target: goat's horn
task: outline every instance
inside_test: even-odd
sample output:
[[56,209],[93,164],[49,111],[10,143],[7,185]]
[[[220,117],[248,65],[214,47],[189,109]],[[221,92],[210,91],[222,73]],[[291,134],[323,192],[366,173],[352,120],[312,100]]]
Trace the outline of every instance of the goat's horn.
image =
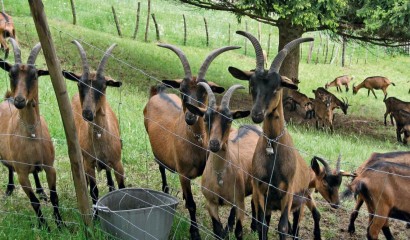
[[256,67],[255,72],[264,70],[264,60],[262,48],[259,42],[254,36],[247,32],[243,31],[236,31],[237,34],[242,35],[249,39],[253,46],[255,51],[256,59]]
[[158,46],[172,50],[179,58],[183,66],[183,67],[185,74],[185,78],[192,80],[192,74],[190,66],[185,54],[182,51],[182,50],[172,45],[168,44],[158,44]]
[[87,79],[90,71],[89,66],[86,55],[85,51],[81,44],[76,40],[73,40],[72,43],[76,45],[80,53],[81,58],[82,62],[83,72],[83,76]]
[[280,68],[284,59],[285,59],[288,54],[288,53],[292,51],[294,47],[298,46],[300,43],[312,41],[314,40],[314,39],[310,37],[308,38],[302,38],[296,39],[292,41],[285,45],[283,49],[278,53],[273,61],[269,70],[269,74],[270,73],[274,72],[279,73]]
[[197,84],[201,86],[206,90],[208,97],[208,107],[213,108],[211,109],[215,109],[216,103],[215,95],[214,94],[212,90],[208,84],[204,82],[200,82]]
[[234,84],[236,85],[231,86],[224,95],[221,101],[221,107],[229,109],[229,107],[230,99],[233,93],[236,89],[244,89],[244,87],[243,86],[239,84]]
[[205,60],[202,65],[200,69],[197,77],[197,81],[203,80],[208,69],[208,68],[213,60],[219,55],[224,52],[231,50],[238,49],[241,47],[237,46],[226,46],[228,47],[223,47],[215,50],[210,53]]
[[39,53],[41,49],[41,45],[40,42],[36,44],[32,49],[28,58],[27,63],[28,64],[34,64]]
[[319,157],[315,156],[315,159],[321,162],[323,165],[325,169],[326,174],[330,175],[331,173],[332,172],[330,167],[327,161]]
[[341,154],[339,154],[336,164],[336,172],[337,174],[340,173],[341,158]]
[[20,48],[19,48],[17,43],[13,38],[9,38],[9,41],[13,47],[14,54],[15,58],[15,64],[21,64],[22,62],[21,57],[21,53]]
[[116,46],[117,44],[114,43],[108,48],[104,54],[98,67],[97,70],[96,75],[97,73],[97,79],[99,79],[104,76],[104,70],[106,63],[108,59],[111,54],[111,53]]

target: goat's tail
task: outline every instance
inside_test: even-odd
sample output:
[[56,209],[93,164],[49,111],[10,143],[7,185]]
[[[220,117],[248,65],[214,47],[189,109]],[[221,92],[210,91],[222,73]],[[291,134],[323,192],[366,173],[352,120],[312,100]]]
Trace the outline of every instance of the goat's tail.
[[164,91],[166,87],[162,84],[157,84],[159,85],[152,86],[150,89],[149,98],[151,98],[151,97],[160,93]]
[[396,86],[395,83],[391,82],[392,85],[395,86]]

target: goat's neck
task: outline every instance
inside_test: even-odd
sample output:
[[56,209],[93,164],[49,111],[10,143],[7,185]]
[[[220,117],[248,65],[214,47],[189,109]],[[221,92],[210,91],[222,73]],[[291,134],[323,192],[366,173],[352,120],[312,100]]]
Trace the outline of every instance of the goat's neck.
[[213,170],[214,171],[217,173],[223,173],[228,165],[230,160],[229,158],[230,158],[228,153],[229,153],[228,145],[225,143],[221,149],[216,153],[210,152],[209,159],[207,159],[211,162]]
[[[277,138],[279,136],[284,134],[285,128],[285,122],[283,109],[282,102],[282,96],[281,94],[279,101],[280,102],[275,110],[267,114],[263,122],[263,131],[265,136],[272,140]],[[266,142],[267,140],[265,137],[264,141]]]
[[40,125],[40,117],[38,103],[38,98],[34,98],[33,100],[28,101],[26,106],[22,109],[18,109],[18,115],[20,123],[20,127],[24,130],[21,131],[28,133],[31,137],[35,137],[40,130],[41,126]]
[[308,188],[311,189],[316,189],[316,176],[315,172],[311,169],[310,170],[310,175],[309,173],[310,179]]
[[205,126],[203,119],[204,118],[198,118],[198,119],[195,124],[191,125],[186,124],[185,120],[185,116],[183,116],[183,125],[184,123],[186,127],[187,135],[188,139],[196,143],[199,142],[199,143],[203,143],[206,141]]

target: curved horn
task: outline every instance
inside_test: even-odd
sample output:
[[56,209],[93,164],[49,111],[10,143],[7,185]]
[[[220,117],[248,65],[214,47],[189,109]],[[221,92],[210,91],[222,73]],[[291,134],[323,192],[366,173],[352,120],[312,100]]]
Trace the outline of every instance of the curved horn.
[[17,43],[13,38],[9,38],[9,41],[13,47],[14,54],[15,58],[15,64],[21,64],[22,62],[21,57],[21,53],[20,48],[19,48]]
[[87,79],[90,71],[89,66],[86,55],[85,51],[81,44],[76,40],[73,40],[72,43],[76,45],[80,53],[81,59],[82,59],[83,75]]
[[213,60],[219,55],[224,52],[231,50],[238,49],[241,47],[237,46],[226,46],[228,47],[223,47],[215,50],[210,53],[205,60],[202,65],[200,69],[197,77],[197,81],[203,80],[208,69],[208,68]]
[[97,79],[99,79],[104,76],[104,70],[106,63],[108,59],[111,54],[111,53],[116,46],[117,44],[114,43],[108,48],[104,54],[104,55],[101,60],[99,66],[98,66],[96,74],[97,74]]
[[328,175],[332,174],[330,173],[332,172],[330,167],[326,160],[323,159],[315,156],[314,158],[322,163],[325,169],[326,174]]
[[264,60],[262,48],[259,42],[254,36],[247,32],[243,31],[236,31],[237,34],[244,36],[249,39],[253,46],[255,50],[256,60],[256,67],[255,72],[264,70]]
[[274,72],[279,73],[280,68],[284,59],[285,59],[288,54],[288,53],[292,51],[294,47],[298,46],[300,43],[312,41],[314,40],[314,39],[310,37],[308,38],[299,38],[292,41],[285,45],[283,49],[279,52],[273,61],[269,70],[269,74],[270,73]]
[[208,84],[204,82],[200,82],[197,84],[201,86],[206,90],[208,97],[208,107],[212,108],[213,109],[217,108],[216,107],[216,99],[214,94],[212,90]]
[[185,74],[185,78],[192,79],[192,74],[190,66],[185,54],[178,48],[172,45],[168,44],[158,44],[157,46],[170,49],[171,50],[178,56],[183,66]]
[[336,174],[340,173],[341,159],[341,154],[339,154],[336,164]]
[[28,64],[34,65],[37,57],[41,49],[41,45],[40,42],[36,44],[32,49],[28,58],[27,63]]
[[231,86],[227,91],[222,98],[221,103],[221,107],[229,109],[229,107],[230,99],[233,93],[236,89],[244,89],[244,87],[243,86],[239,84],[234,84],[236,85]]

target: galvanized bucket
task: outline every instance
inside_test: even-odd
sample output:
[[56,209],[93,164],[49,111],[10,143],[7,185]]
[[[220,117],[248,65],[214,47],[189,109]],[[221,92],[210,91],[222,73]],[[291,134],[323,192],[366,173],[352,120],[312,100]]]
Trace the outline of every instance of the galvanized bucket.
[[148,189],[136,188],[126,188],[111,192],[98,200],[96,206],[101,223],[102,230],[119,239],[137,239],[142,240],[167,239],[172,225],[176,207],[178,203],[178,199],[168,194],[161,192]]

